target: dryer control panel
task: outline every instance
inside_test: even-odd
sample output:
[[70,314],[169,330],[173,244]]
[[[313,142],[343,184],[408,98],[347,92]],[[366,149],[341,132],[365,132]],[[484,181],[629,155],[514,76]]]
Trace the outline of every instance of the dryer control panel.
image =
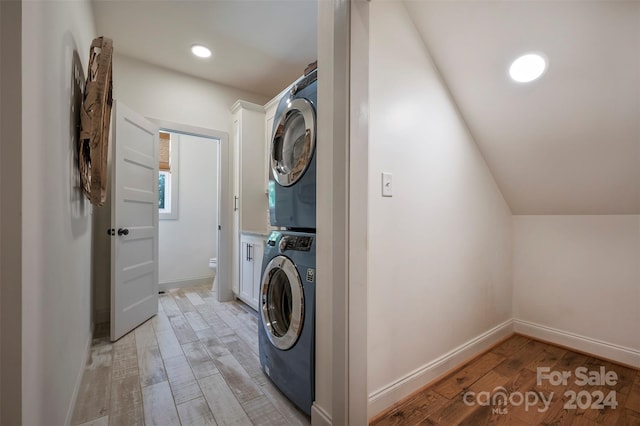
[[289,250],[300,251],[310,251],[313,241],[313,237],[309,236],[304,236],[284,235],[280,241],[279,247],[282,252]]
[[308,86],[312,83],[317,80],[317,69],[311,71],[306,75],[302,77],[297,81],[293,84],[290,90],[291,97]]

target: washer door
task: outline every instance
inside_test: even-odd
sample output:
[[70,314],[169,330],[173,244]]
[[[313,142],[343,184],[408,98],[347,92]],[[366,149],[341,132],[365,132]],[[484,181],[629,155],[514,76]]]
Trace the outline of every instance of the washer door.
[[294,346],[298,339],[302,330],[304,315],[304,294],[301,281],[295,265],[286,256],[277,256],[269,262],[263,275],[261,289],[261,307],[260,311],[264,328],[269,339],[274,346],[282,350],[287,350]]
[[271,166],[274,178],[281,186],[290,186],[296,183],[304,174],[314,155],[316,122],[314,108],[310,102],[303,98],[292,99],[279,116],[274,132],[271,148]]

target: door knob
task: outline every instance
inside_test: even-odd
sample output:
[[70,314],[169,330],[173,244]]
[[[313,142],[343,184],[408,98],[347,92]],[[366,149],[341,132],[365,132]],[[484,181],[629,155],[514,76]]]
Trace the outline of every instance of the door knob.
[[111,228],[110,227],[107,231],[107,233],[110,237],[111,236],[115,235],[115,229]]
[[125,235],[125,236],[129,234],[129,230],[126,228],[119,228],[117,232],[119,236]]

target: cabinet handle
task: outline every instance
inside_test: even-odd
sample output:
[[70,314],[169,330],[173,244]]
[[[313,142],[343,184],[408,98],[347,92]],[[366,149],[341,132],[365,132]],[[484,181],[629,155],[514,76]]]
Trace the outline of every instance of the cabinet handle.
[[234,211],[237,211],[238,209],[238,201],[239,197],[238,196],[234,196]]
[[248,260],[251,261],[252,259],[251,253],[252,245],[253,244],[248,244]]

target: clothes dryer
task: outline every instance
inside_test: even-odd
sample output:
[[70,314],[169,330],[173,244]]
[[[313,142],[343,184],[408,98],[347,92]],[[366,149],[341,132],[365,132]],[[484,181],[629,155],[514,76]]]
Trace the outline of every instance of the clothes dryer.
[[316,136],[317,86],[317,69],[297,80],[279,101],[274,120],[273,136],[270,146],[270,162],[269,205],[271,225],[291,229],[313,231],[316,227],[316,158],[315,154]]

